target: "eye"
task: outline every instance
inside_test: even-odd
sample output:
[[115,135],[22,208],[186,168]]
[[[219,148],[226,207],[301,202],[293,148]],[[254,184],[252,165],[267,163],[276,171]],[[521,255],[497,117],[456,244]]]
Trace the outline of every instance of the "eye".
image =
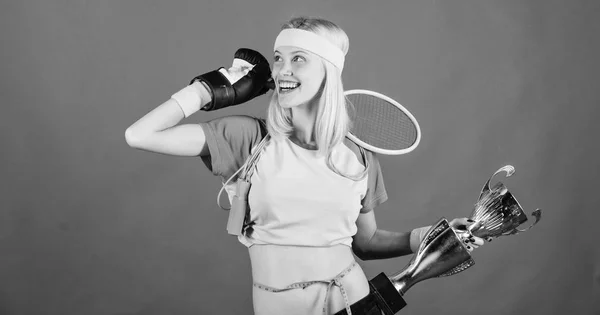
[[304,62],[307,60],[303,57],[298,55],[297,56],[293,56],[295,57],[291,60],[294,62]]
[[277,55],[275,55],[273,60],[275,61],[273,62],[278,62],[282,60],[281,56]]

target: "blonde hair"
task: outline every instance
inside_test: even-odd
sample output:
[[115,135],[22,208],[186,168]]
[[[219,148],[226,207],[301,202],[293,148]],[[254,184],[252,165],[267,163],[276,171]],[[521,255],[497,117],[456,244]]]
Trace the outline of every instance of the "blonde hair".
[[[341,74],[343,72],[328,61],[322,59],[325,67],[324,87],[320,96],[314,132],[318,150],[318,155],[326,156],[327,165],[335,172],[345,177],[358,181],[366,176],[367,168],[358,175],[349,175],[343,174],[332,164],[331,157],[333,148],[342,142],[351,128],[351,121],[349,113],[351,104],[346,102]],[[341,49],[344,55],[348,53],[349,43],[348,36],[339,26],[325,19],[310,17],[297,17],[284,24],[281,29],[296,28],[312,32],[323,37]],[[278,102],[277,94],[273,92],[267,112],[267,130],[275,138],[290,136],[293,130],[291,115],[291,110],[281,107]]]

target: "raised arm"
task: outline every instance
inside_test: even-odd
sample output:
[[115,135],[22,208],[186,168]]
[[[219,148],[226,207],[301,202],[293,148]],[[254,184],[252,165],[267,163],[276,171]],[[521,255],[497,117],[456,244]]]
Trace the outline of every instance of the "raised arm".
[[267,83],[270,78],[270,70],[268,61],[258,52],[241,47],[235,54],[232,67],[228,69],[221,68],[204,74],[194,78],[193,83],[176,93],[168,100],[142,117],[128,128],[125,133],[126,141],[131,147],[147,151],[178,156],[189,156],[208,155],[206,137],[201,126],[196,124],[176,125],[184,118],[201,109],[206,110],[216,110],[228,106],[240,104],[247,101],[268,91]]
[[[158,153],[181,156],[195,156],[207,154],[207,149],[205,136],[201,127],[196,124],[192,124],[176,125],[185,117],[183,110],[175,99],[171,98],[154,109],[135,122],[126,130],[125,137],[128,145],[134,148]],[[211,101],[211,97],[209,92],[200,82],[196,82],[189,87],[193,87],[200,99],[200,107]]]

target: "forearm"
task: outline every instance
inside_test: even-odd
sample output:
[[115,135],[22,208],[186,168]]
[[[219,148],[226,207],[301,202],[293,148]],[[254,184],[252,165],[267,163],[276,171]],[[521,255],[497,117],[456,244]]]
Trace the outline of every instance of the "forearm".
[[384,259],[398,257],[410,254],[416,251],[425,233],[429,228],[429,226],[415,229],[410,232],[396,232],[377,229],[369,241],[363,244],[355,244],[355,252],[361,254],[357,255],[363,260]]
[[[130,134],[140,136],[162,131],[177,125],[185,116],[182,106],[173,97],[148,113],[135,122],[127,129],[127,133]],[[207,88],[200,82],[196,82],[190,86],[197,95],[199,104],[199,108],[211,101],[211,95]]]
[[[212,101],[209,92],[202,86],[200,86],[208,96],[197,95],[196,92],[203,93],[197,90],[198,83],[186,87],[184,91],[189,97],[179,97],[171,98],[141,118],[133,124],[126,130],[125,135],[126,141],[130,147],[146,151],[177,156],[193,156],[204,155],[208,153],[205,135],[200,124],[178,124],[186,116],[183,108],[186,108],[188,116],[193,112],[192,108],[200,108],[201,103],[206,103]],[[190,99],[193,102],[188,102],[186,107],[185,102]],[[182,106],[177,100],[185,104]]]
[[364,244],[355,244],[355,251],[361,260],[384,259],[407,255],[412,253],[410,242],[410,238],[411,232],[396,232],[377,229],[369,241]]

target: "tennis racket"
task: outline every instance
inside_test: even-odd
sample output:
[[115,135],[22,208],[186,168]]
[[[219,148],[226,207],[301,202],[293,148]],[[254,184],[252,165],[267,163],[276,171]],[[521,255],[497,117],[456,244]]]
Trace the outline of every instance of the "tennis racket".
[[352,116],[353,124],[348,137],[357,144],[370,151],[385,155],[400,155],[413,151],[418,145],[421,138],[421,133],[419,125],[415,117],[403,106],[391,98],[383,94],[368,90],[353,89],[345,92],[346,99],[354,109]]

